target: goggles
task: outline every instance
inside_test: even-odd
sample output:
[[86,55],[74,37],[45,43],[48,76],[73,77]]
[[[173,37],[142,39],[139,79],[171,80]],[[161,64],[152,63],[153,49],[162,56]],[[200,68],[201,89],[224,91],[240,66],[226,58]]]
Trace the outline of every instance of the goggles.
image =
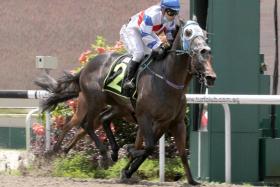
[[168,16],[174,16],[178,15],[178,11],[177,11],[170,9],[166,9],[166,12]]

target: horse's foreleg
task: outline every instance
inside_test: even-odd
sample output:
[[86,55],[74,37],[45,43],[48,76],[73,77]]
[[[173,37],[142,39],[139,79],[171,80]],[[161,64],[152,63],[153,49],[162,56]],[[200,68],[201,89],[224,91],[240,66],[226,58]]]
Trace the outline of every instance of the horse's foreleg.
[[127,149],[129,156],[133,158],[134,160],[134,158],[142,156],[145,153],[142,151],[145,151],[143,147],[143,135],[141,133],[140,127],[137,132],[135,143],[134,145],[132,144],[128,145]]
[[81,128],[77,134],[75,136],[70,143],[67,144],[63,150],[66,155],[70,150],[71,149],[72,149],[75,144],[82,138],[86,135],[86,131],[85,130]]
[[[125,167],[122,170],[121,177],[122,179],[126,179],[131,177],[128,172],[130,167],[134,160],[138,159],[137,158],[135,155],[135,152],[139,151],[143,151],[139,149],[143,149],[143,136],[142,136],[140,128],[139,128],[137,132],[136,140],[134,146],[133,144],[129,144],[127,148],[129,160]],[[138,157],[139,159],[139,154]]]
[[200,184],[194,180],[192,176],[190,168],[188,163],[186,147],[186,127],[184,121],[181,122],[173,125],[171,129],[171,132],[174,138],[177,149],[178,149],[179,155],[183,164],[186,176],[189,183],[189,184],[194,185]]
[[[123,171],[122,174],[123,176],[122,177],[130,178],[132,175],[140,166],[145,160],[148,156],[152,154],[155,148],[156,141],[155,140],[155,136],[151,125],[151,120],[145,116],[139,117],[138,115],[138,119],[137,117],[140,127],[140,133],[138,129],[139,134],[136,135],[139,136],[138,144],[143,137],[141,139],[142,132],[143,132],[145,143],[144,151],[142,150],[135,150],[137,153],[137,157],[131,158],[134,160],[130,161],[130,166],[126,167]],[[134,154],[132,150],[132,155]]]

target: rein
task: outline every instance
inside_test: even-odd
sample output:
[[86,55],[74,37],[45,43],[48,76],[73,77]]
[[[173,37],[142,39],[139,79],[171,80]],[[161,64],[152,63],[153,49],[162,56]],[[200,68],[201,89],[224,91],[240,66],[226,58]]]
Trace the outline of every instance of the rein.
[[[152,70],[149,66],[152,61],[151,59],[143,68],[143,70],[146,69],[148,69],[153,75],[162,80],[165,81],[166,84],[175,89],[179,90],[183,90],[185,87],[185,85],[179,85],[172,82],[167,79],[166,77],[159,74]],[[178,55],[182,55],[187,54],[191,56],[188,50],[181,50],[175,49],[177,50],[169,50],[165,52],[170,53],[171,53],[175,52],[177,56]],[[192,74],[193,74],[193,72],[189,72]]]
[[[181,33],[181,39],[183,43],[183,49],[171,49],[165,52],[168,53],[175,53],[177,56],[186,54],[193,58],[193,55],[197,53],[195,51],[191,49],[192,43],[196,37],[201,37],[205,38],[202,31],[202,28],[200,32],[197,32],[197,28],[196,30],[194,30],[195,28],[194,27],[198,27],[200,28],[198,24],[197,23],[192,21],[184,27],[183,28],[183,29],[189,26],[193,27],[193,30],[195,31],[192,37],[188,40],[187,47],[184,46],[185,43],[182,38],[183,38],[183,35]],[[149,66],[152,60],[151,60],[146,64],[144,65],[143,70],[146,69],[147,69],[155,76],[164,81],[165,81],[166,84],[175,89],[179,90],[183,90],[185,87],[185,85],[183,84],[178,85],[170,81],[163,75],[163,76],[153,71]],[[205,82],[205,77],[197,71],[193,72],[191,67],[190,71],[188,68],[189,74],[194,75],[196,75],[200,83]]]
[[167,79],[166,77],[159,74],[153,71],[149,66],[152,61],[151,59],[143,68],[143,70],[146,69],[150,71],[153,75],[162,80],[165,81],[166,84],[175,89],[179,90],[183,90],[185,87],[185,85],[179,85],[172,82]]
[[[177,50],[168,50],[167,53],[173,53],[173,52],[177,54],[175,55],[182,55],[187,54],[191,57],[192,57],[194,53],[192,51],[191,53],[187,50],[181,50],[175,49]],[[196,75],[196,76],[198,80],[201,85],[205,82],[207,81],[205,80],[206,78],[200,73],[196,71],[195,72],[189,71],[190,74],[195,75]]]
[[190,55],[190,53],[186,50],[179,50],[175,49],[177,50],[169,50],[165,52],[170,53],[171,53],[175,52],[177,56],[178,55],[182,55],[186,54]]

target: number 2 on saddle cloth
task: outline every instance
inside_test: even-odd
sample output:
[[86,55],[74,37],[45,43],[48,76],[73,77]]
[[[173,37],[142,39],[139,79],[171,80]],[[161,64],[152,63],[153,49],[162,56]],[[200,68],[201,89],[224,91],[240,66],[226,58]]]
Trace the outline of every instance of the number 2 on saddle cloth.
[[[121,56],[113,62],[111,67],[110,68],[109,72],[104,81],[103,88],[103,90],[110,92],[119,96],[126,99],[136,99],[137,95],[136,90],[136,88],[128,90],[124,90],[122,86],[123,85],[123,81],[125,78],[127,74],[126,68],[131,59],[131,55],[126,54]],[[141,72],[141,66],[142,66],[148,62],[150,58],[148,55],[143,61],[145,63],[141,63],[141,65],[138,70],[138,73],[136,73],[136,77],[138,77],[139,72]]]

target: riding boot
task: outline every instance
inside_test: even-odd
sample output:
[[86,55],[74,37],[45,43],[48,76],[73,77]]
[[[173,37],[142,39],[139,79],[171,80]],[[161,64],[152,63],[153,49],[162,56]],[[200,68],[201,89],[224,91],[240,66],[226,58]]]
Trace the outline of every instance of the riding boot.
[[123,87],[124,89],[133,88],[135,87],[135,85],[133,81],[133,78],[140,64],[139,62],[133,60],[132,59],[128,65],[127,70],[127,76],[124,83]]

